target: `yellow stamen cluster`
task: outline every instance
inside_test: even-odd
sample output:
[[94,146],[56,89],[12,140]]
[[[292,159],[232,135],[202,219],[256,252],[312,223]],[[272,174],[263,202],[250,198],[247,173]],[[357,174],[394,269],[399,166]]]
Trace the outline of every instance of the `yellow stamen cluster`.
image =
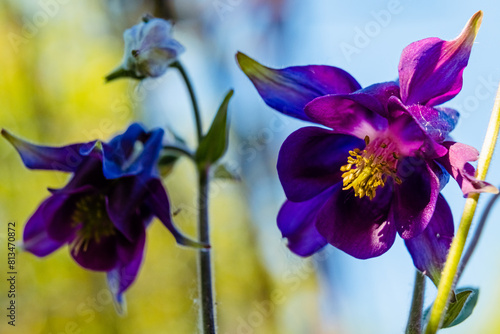
[[77,255],[81,250],[86,251],[91,240],[93,240],[97,243],[100,243],[103,237],[107,237],[116,234],[115,228],[107,213],[105,201],[105,197],[102,195],[88,195],[81,198],[76,204],[76,206],[72,216],[72,226],[74,227],[81,226],[77,232],[77,236],[72,243],[71,247]]
[[400,184],[401,180],[396,175],[396,168],[399,157],[394,144],[388,140],[383,138],[377,138],[374,142],[370,143],[370,138],[365,136],[366,147],[362,152],[359,148],[349,151],[348,164],[341,167],[343,182],[343,190],[353,189],[356,197],[362,198],[367,195],[372,201],[376,194],[377,187],[384,187],[388,177],[392,177],[396,183]]

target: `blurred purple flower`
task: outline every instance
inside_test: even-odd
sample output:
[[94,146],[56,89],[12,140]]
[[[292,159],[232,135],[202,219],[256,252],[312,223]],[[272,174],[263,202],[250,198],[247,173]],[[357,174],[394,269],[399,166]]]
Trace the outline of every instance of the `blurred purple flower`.
[[158,77],[164,74],[172,63],[176,61],[179,55],[185,51],[184,47],[176,40],[172,36],[172,23],[162,19],[145,16],[142,22],[125,31],[123,36],[125,44],[125,51],[121,66],[106,77],[107,82],[120,77],[130,77],[138,79],[142,79],[148,77]]
[[87,269],[108,272],[108,283],[118,302],[121,303],[123,292],[134,282],[142,261],[147,227],[154,215],[158,217],[169,230],[179,244],[194,246],[198,244],[184,237],[175,227],[172,222],[167,194],[157,174],[156,164],[162,146],[163,130],[158,129],[147,132],[138,124],[134,123],[122,134],[115,137],[108,143],[102,142],[101,146],[95,141],[58,147],[37,146],[15,137],[5,130],[1,133],[16,149],[26,167],[30,169],[53,170],[69,172],[74,175],[62,189],[50,189],[52,195],[42,202],[25,226],[23,238],[23,248],[37,256],[43,257],[53,252],[65,244],[69,245],[71,255],[78,264]]
[[277,167],[279,176],[287,198],[278,215],[278,226],[293,252],[302,256],[310,256],[328,243],[357,258],[365,259],[381,255],[391,247],[397,233],[403,238],[417,268],[428,275],[437,284],[453,235],[453,219],[448,204],[439,192],[449,180],[449,173],[458,181],[465,195],[471,192],[497,192],[496,188],[487,183],[474,179],[474,168],[467,162],[477,160],[478,152],[472,147],[446,140],[458,121],[458,114],[455,110],[436,106],[454,97],[462,88],[462,73],[467,64],[473,42],[482,19],[482,12],[478,12],[470,20],[461,34],[453,41],[429,38],[410,44],[403,51],[399,67],[399,81],[375,84],[363,89],[351,75],[339,68],[314,65],[288,68],[277,70],[265,67],[240,52],[237,59],[244,73],[249,77],[266,103],[278,111],[296,118],[320,124],[329,128],[307,127],[297,130],[286,139],[280,150]]

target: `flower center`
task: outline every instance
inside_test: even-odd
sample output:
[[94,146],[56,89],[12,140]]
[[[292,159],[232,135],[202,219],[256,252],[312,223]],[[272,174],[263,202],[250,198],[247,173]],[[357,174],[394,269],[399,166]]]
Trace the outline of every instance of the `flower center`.
[[376,195],[376,191],[378,187],[384,187],[388,177],[392,177],[399,185],[402,181],[396,175],[396,168],[399,156],[395,144],[386,138],[377,138],[372,143],[367,135],[365,138],[366,147],[362,151],[357,148],[349,152],[348,163],[339,169],[345,173],[342,174],[343,180],[343,190],[353,188],[356,197],[362,198],[367,195],[371,201]]
[[104,195],[88,195],[83,197],[76,203],[76,207],[72,216],[72,226],[74,227],[81,226],[77,233],[77,235],[71,245],[71,246],[77,255],[80,250],[86,251],[91,240],[95,240],[96,243],[100,243],[103,237],[107,237],[115,234],[115,228],[107,213]]

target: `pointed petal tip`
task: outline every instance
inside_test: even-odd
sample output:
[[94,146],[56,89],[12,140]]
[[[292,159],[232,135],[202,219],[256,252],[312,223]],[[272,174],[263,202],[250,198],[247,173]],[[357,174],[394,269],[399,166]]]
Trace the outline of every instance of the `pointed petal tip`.
[[472,44],[480,28],[483,16],[483,12],[481,10],[477,12],[469,19],[463,30],[457,38],[458,39],[463,39]]
[[236,56],[237,62],[239,66],[244,73],[249,76],[254,76],[258,74],[260,68],[261,69],[269,69],[256,61],[245,54],[240,52],[237,52]]
[[14,145],[13,141],[15,141],[16,137],[13,136],[13,135],[3,128],[1,130],[1,135],[12,144]]
[[118,316],[123,317],[125,317],[127,314],[127,304],[125,298],[122,293],[121,293],[117,295],[113,294],[113,304],[116,312]]
[[499,189],[495,186],[490,184],[488,184],[484,186],[485,187],[481,189],[481,192],[490,193],[495,195],[499,193]]
[[177,244],[180,245],[193,248],[200,249],[210,249],[211,247],[211,245],[203,242],[198,242],[190,239],[186,237],[181,236],[177,236],[176,239]]

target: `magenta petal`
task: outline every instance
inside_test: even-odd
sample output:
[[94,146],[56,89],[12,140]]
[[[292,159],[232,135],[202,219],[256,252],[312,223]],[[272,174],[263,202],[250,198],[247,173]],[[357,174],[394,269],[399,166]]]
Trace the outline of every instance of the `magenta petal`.
[[353,135],[359,138],[364,139],[367,135],[372,138],[376,136],[377,132],[384,131],[387,127],[387,119],[375,112],[366,108],[353,100],[342,95],[328,95],[315,99],[305,106],[305,113],[314,121],[331,128],[337,133]]
[[95,145],[95,141],[81,144],[75,144],[59,147],[51,147],[35,145],[20,139],[12,135],[7,131],[2,129],[1,133],[15,148],[18,152],[25,166],[31,169],[54,170],[69,172],[73,172],[79,167],[90,150]]
[[424,160],[413,158],[408,158],[399,163],[398,169],[398,175],[403,182],[399,185],[395,185],[395,194],[391,209],[391,217],[394,222],[400,236],[404,239],[410,239],[420,234],[427,226],[435,210],[436,203],[440,189],[440,180],[429,166]]
[[343,172],[340,171],[341,166],[345,165],[349,156],[349,151],[358,148],[363,149],[365,145],[364,141],[351,136],[336,134],[329,130],[317,127],[306,127],[298,130],[291,134],[285,141],[280,150],[277,166],[279,176],[287,198],[292,201],[299,202],[307,200],[315,196],[336,183],[342,180],[341,176]]
[[109,271],[115,267],[118,261],[117,246],[117,236],[115,235],[101,238],[98,243],[95,239],[90,239],[87,246],[83,245],[79,248],[71,247],[71,255],[78,264],[87,269],[97,271]]
[[28,221],[24,229],[23,236],[23,249],[24,249],[39,257],[45,256],[51,253],[63,245],[68,240],[55,240],[48,235],[47,230],[47,226],[61,206],[67,201],[68,195],[53,195],[42,202],[38,208]]
[[316,224],[316,216],[321,208],[328,200],[336,188],[334,187],[309,200],[302,202],[296,202],[286,201],[281,208],[277,218],[278,226],[284,238],[287,238],[288,244],[288,248],[297,255],[306,257],[312,255],[327,244],[325,238],[317,231]]
[[242,53],[238,52],[236,56],[239,66],[252,82],[267,105],[287,115],[300,119],[310,121],[309,117],[305,115],[303,109],[307,103],[317,97],[329,94],[341,94],[350,93],[361,88],[357,82],[350,74],[339,68],[329,66],[315,65],[290,67],[282,69],[274,69],[263,66],[251,58]]
[[473,147],[460,143],[448,141],[442,144],[448,149],[448,153],[444,156],[436,160],[453,176],[459,185],[465,197],[470,193],[479,193],[483,192],[498,193],[498,189],[489,183],[484,181],[478,180],[474,177],[475,173],[474,167],[467,162],[472,161],[476,161],[479,157],[479,152]]
[[418,104],[432,106],[440,104],[449,100],[458,94],[462,87],[462,72],[467,65],[473,43],[482,19],[482,12],[477,12],[469,21],[460,35],[454,41],[445,41],[438,38],[428,38],[412,43],[403,50],[399,65],[399,75],[402,101],[407,105]]
[[341,184],[339,184],[332,195],[318,213],[316,226],[320,234],[324,236],[329,243],[341,250],[354,257],[361,259],[365,259],[380,256],[390,248],[394,242],[396,234],[396,229],[393,223],[388,220],[389,207],[392,195],[392,190],[389,184],[384,188],[378,190],[376,197],[372,200],[366,197],[361,199],[354,196],[352,190],[345,191],[341,189]]
[[108,285],[118,303],[122,303],[122,295],[130,286],[134,282],[136,278],[142,262],[146,238],[146,234],[144,230],[142,230],[138,237],[136,242],[132,243],[123,239],[119,240],[117,249],[119,261],[117,266],[107,273]]
[[415,267],[431,278],[435,285],[438,286],[441,274],[454,233],[453,217],[448,204],[442,195],[439,195],[436,205],[436,209],[426,229],[419,235],[413,238],[405,240],[405,244],[413,260]]

